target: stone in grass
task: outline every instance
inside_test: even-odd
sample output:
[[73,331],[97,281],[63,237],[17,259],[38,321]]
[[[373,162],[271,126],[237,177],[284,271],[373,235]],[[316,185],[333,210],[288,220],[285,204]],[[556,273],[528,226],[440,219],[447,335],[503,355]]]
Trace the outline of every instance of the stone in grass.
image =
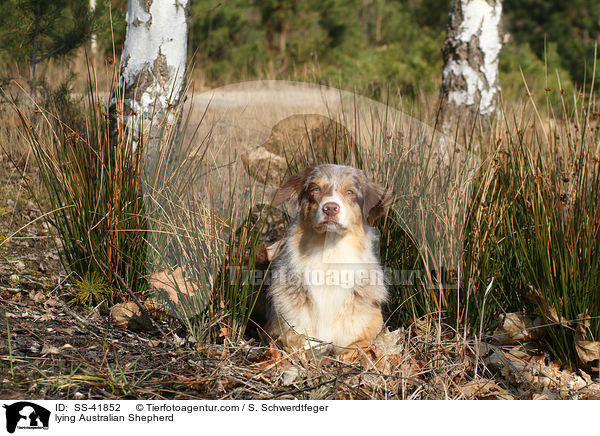
[[112,323],[116,326],[138,331],[151,330],[152,326],[151,320],[143,314],[135,302],[129,301],[130,302],[115,304],[110,310],[110,318]]
[[248,149],[240,156],[247,172],[258,181],[267,185],[279,187],[287,174],[289,164],[294,164],[299,167],[303,167],[315,162],[344,163],[350,154],[355,151],[354,142],[348,130],[341,124],[325,116],[316,114],[298,114],[286,118],[275,124],[268,138],[263,144]]

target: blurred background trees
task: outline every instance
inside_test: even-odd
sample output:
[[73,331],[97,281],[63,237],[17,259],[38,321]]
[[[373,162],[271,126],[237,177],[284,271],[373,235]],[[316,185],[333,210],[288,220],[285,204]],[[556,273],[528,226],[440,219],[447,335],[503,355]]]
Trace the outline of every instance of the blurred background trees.
[[585,80],[591,82],[595,43],[600,41],[600,3],[596,0],[572,0],[567,2],[558,0],[504,0],[504,10],[509,15],[507,20],[508,28],[516,44],[527,47],[539,58],[543,60],[545,43],[550,46],[551,56],[559,55],[560,67],[567,71],[576,83],[581,84]]
[[10,61],[18,69],[29,70],[29,81],[35,78],[37,65],[50,58],[67,56],[76,48],[82,45],[92,34],[96,19],[106,9],[101,7],[92,12],[87,1],[69,0],[64,1],[46,0],[1,0],[0,5],[0,52],[3,56],[3,62]]
[[[383,98],[390,93],[408,100],[423,94],[437,94],[441,83],[442,47],[446,33],[450,0],[246,0],[194,0],[191,4],[188,53],[195,58],[196,81],[208,88],[242,80],[267,79],[307,80],[357,90],[372,97]],[[555,71],[560,73],[561,87],[568,91],[591,81],[594,47],[600,36],[600,3],[596,0],[573,0],[567,3],[557,0],[503,0],[502,36],[504,44],[500,59],[500,82],[505,98],[516,96],[522,88],[521,67],[535,94],[545,98],[544,88],[558,89]],[[113,59],[112,34],[115,40],[116,58],[120,56],[125,36],[126,0],[98,1],[96,14],[89,12],[89,1],[0,0],[0,60],[4,67],[0,76],[10,76],[16,69],[24,76],[29,76],[35,31],[35,10],[40,7],[42,14],[35,65],[39,68],[49,53],[64,59],[91,36],[92,28],[97,34],[100,55]],[[548,84],[545,77],[545,59],[548,63]],[[109,21],[110,8],[113,20],[112,33]]]

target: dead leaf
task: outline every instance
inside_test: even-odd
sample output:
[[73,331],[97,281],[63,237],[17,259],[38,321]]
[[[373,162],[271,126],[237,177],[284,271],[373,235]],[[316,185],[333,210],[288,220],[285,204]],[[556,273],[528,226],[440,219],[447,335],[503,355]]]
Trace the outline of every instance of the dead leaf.
[[155,290],[162,291],[166,293],[165,297],[173,304],[178,304],[181,296],[195,297],[200,287],[198,283],[184,278],[182,268],[178,267],[172,272],[165,270],[161,272],[154,273],[148,281],[148,285]]
[[44,344],[42,348],[40,353],[41,355],[52,354],[60,354],[60,350],[52,345],[46,344]]
[[282,381],[282,385],[286,386],[290,385],[298,378],[299,372],[298,368],[295,367],[295,366],[291,366],[283,372],[281,377]]
[[43,292],[39,291],[36,292],[32,291],[29,296],[35,303],[42,303],[46,301],[47,299],[46,295]]
[[533,321],[527,316],[520,313],[509,313],[507,314],[501,314],[499,318],[499,325],[493,334],[493,338],[502,344],[518,344],[523,342],[534,341],[540,338],[544,334],[544,330],[539,326],[543,323],[540,317]]
[[365,368],[376,371],[382,375],[399,374],[405,378],[409,377],[414,378],[421,371],[423,366],[406,350],[405,337],[405,332],[403,328],[391,331],[386,326],[377,336],[370,347],[365,349],[361,349],[358,355],[358,362]]
[[269,348],[263,355],[258,358],[256,363],[257,365],[266,369],[273,368],[278,369],[283,372],[292,366],[290,361],[284,353],[280,350],[275,342],[271,341],[269,345]]
[[402,354],[404,350],[404,329],[399,329],[391,331],[386,326],[376,337],[373,342],[373,346],[380,350],[384,355]]
[[509,393],[504,389],[491,380],[487,379],[476,379],[478,380],[473,380],[462,386],[458,386],[458,391],[467,399],[484,399],[507,400],[511,400],[515,399],[514,396]]
[[305,335],[299,334],[292,328],[289,328],[278,337],[277,341],[282,344],[285,351],[291,354],[298,350],[304,350],[307,343],[307,339]]
[[173,335],[173,343],[177,346],[181,347],[181,346],[185,345],[186,341],[186,339],[182,337],[179,337],[175,332]]
[[44,303],[45,306],[55,306],[59,304],[60,302],[60,300],[56,297],[49,297]]
[[589,363],[600,359],[600,341],[590,341],[585,339],[588,334],[590,325],[590,317],[588,313],[583,313],[578,315],[577,327],[575,337],[576,351],[580,359],[584,364],[588,365]]
[[[163,319],[166,314],[169,317],[175,317],[174,308],[181,304],[181,300],[192,300],[196,306],[199,300],[198,295],[201,290],[200,283],[184,277],[182,268],[178,267],[173,271],[166,270],[154,273],[148,281],[151,290],[155,291],[155,297],[148,300],[150,304],[147,304],[158,318]],[[203,300],[208,301],[207,297]]]
[[[542,296],[540,292],[532,287],[528,293],[526,294],[526,298],[530,300],[532,303],[537,304],[542,316],[549,322],[553,324],[559,324],[565,327],[569,327],[568,321],[563,317],[558,315],[557,308],[550,305],[548,303]],[[562,301],[559,301],[559,308],[562,313]]]
[[600,341],[594,341],[576,340],[575,342],[577,354],[581,361],[587,364],[596,360],[600,360]]

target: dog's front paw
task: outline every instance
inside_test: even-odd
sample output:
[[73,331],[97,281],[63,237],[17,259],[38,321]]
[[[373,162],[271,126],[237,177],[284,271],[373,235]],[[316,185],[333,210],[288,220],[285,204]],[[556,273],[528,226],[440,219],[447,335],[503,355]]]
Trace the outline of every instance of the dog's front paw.
[[290,328],[278,337],[278,340],[287,352],[291,352],[305,349],[310,346],[305,336],[297,333],[293,328]]
[[339,349],[337,353],[340,359],[345,362],[357,362],[362,354],[368,353],[370,349],[371,343],[370,341],[362,340],[353,343],[345,347]]

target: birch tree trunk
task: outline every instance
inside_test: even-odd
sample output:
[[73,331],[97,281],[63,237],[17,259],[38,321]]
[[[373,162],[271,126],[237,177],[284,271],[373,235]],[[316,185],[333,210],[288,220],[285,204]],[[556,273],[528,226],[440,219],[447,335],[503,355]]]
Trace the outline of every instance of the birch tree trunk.
[[159,128],[164,123],[178,123],[177,107],[185,86],[189,0],[129,0],[128,4],[126,37],[122,55],[118,95],[113,95],[111,106],[112,111],[122,111],[122,120],[132,136],[134,150],[143,134],[146,145],[152,148],[155,144]]
[[451,0],[447,36],[442,50],[444,61],[443,78],[440,94],[442,106],[443,119],[447,120],[457,114],[479,115],[485,117],[492,115],[496,108],[499,91],[498,70],[499,54],[501,49],[500,24],[502,9],[501,0]]
[[[97,56],[98,51],[97,42],[97,35],[95,31],[91,34],[91,52],[93,56]],[[96,0],[89,0],[89,3],[90,11],[94,12],[96,8]]]

